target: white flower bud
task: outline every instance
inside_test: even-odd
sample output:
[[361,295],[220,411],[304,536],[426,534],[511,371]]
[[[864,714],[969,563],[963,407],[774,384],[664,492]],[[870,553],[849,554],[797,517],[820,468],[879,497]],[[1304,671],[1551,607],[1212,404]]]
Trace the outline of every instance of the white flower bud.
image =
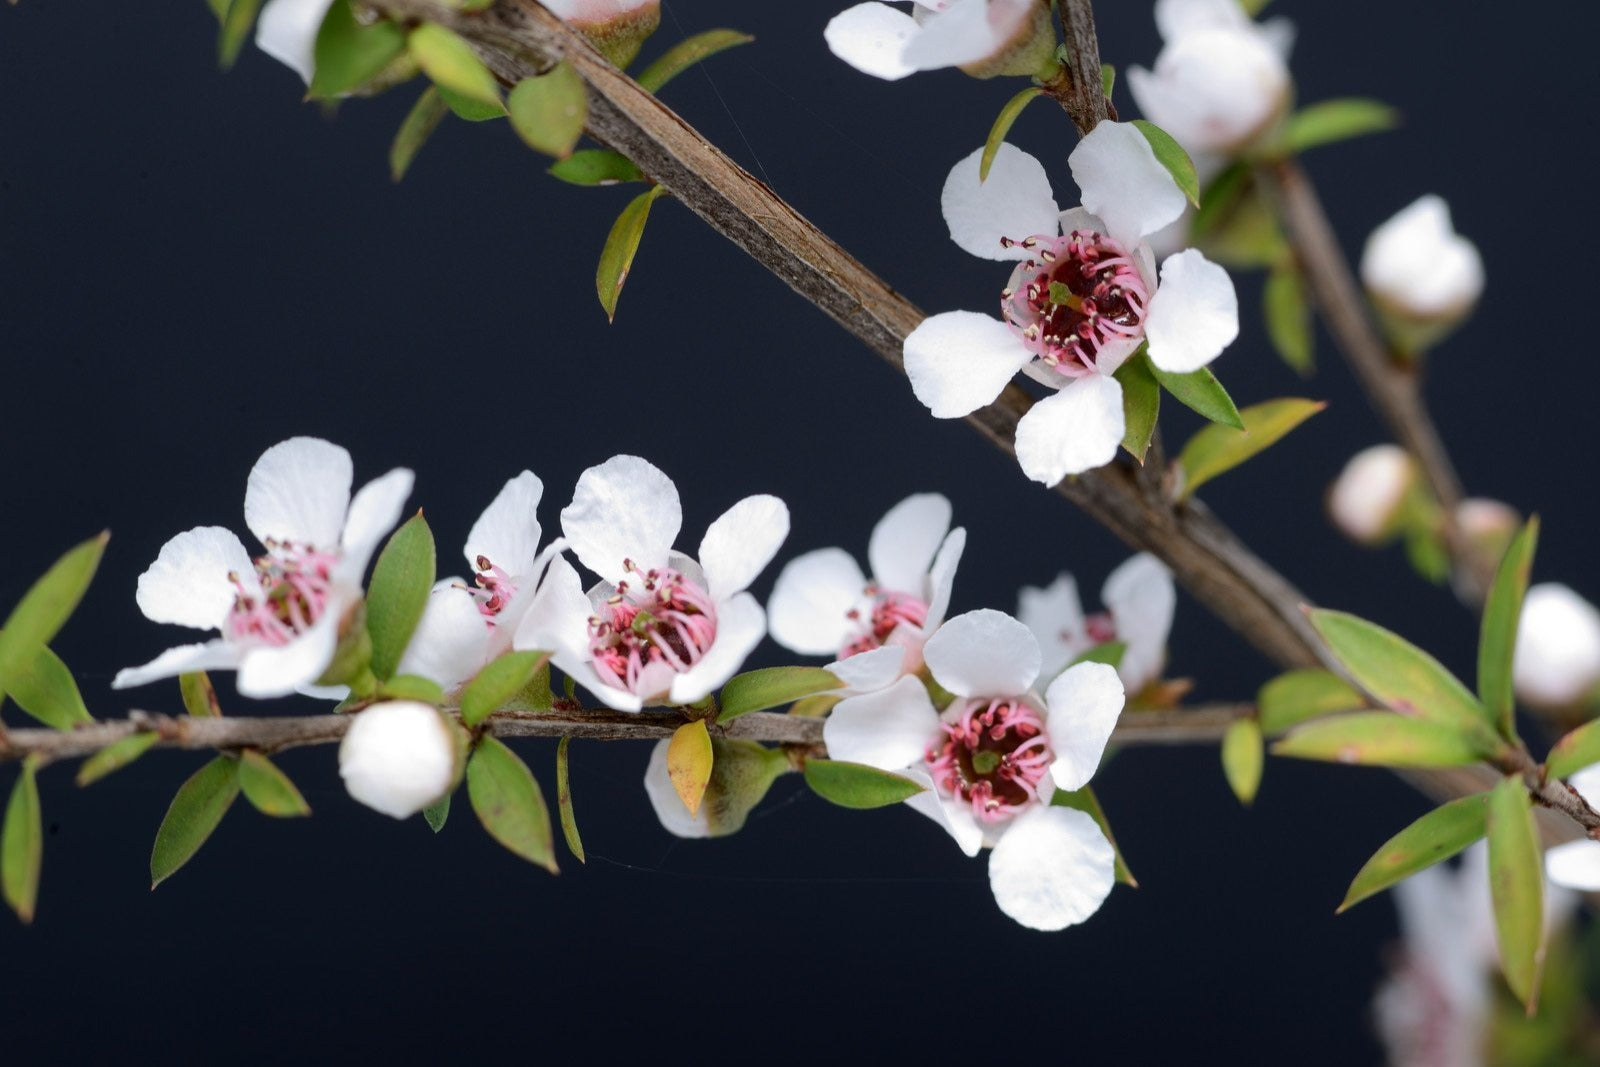
[[1414,462],[1403,449],[1391,444],[1369,447],[1352,457],[1331,487],[1327,501],[1330,518],[1345,535],[1361,544],[1376,544],[1393,533],[1415,474]]
[[356,714],[339,749],[340,773],[351,796],[364,805],[398,819],[409,817],[442,798],[457,778],[457,752],[452,730],[436,708],[417,701],[392,701],[374,705]]
[[1460,531],[1485,559],[1497,560],[1502,557],[1522,523],[1521,515],[1513,508],[1503,502],[1484,498],[1470,498],[1461,502],[1456,511],[1456,522]]
[[1292,85],[1280,46],[1253,23],[1242,17],[1237,24],[1199,27],[1168,40],[1151,71],[1136,66],[1128,70],[1128,86],[1143,114],[1179,141],[1191,153],[1203,156],[1228,155],[1251,143],[1274,126],[1291,101]]
[[643,43],[660,25],[660,0],[545,0],[545,6],[585,35],[595,47],[619,68],[624,67],[636,57]]
[[1600,681],[1600,611],[1570,588],[1557,583],[1543,583],[1529,588],[1523,607],[1513,662],[1513,680],[1516,693],[1524,703],[1541,708],[1568,708],[1580,703]]
[[1425,195],[1378,227],[1367,240],[1360,265],[1362,280],[1398,344],[1417,352],[1438,340],[1469,313],[1484,288],[1484,268],[1478,251],[1471,241],[1453,232],[1448,205],[1439,196]]

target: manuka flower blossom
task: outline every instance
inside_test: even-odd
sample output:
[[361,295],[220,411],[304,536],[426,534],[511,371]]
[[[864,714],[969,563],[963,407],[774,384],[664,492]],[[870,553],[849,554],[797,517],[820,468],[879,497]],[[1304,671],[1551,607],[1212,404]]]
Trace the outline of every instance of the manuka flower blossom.
[[1042,666],[1039,646],[1025,625],[1001,612],[984,609],[951,618],[927,641],[923,652],[933,680],[955,698],[942,714],[935,709],[921,680],[909,675],[883,691],[845,698],[825,722],[824,738],[830,757],[900,773],[928,787],[906,803],[944,826],[969,856],[991,847],[990,884],[1001,910],[1026,927],[1052,931],[1083,921],[1099,908],[1114,882],[1114,849],[1092,818],[1079,811],[1049,804],[1055,790],[1080,790],[1092,777],[1123,707],[1124,691],[1115,671],[1105,664],[1083,663],[1067,669],[1050,683],[1042,698],[1032,689]]
[[[1541,709],[1566,710],[1579,707],[1600,688],[1600,610],[1570,588],[1558,583],[1540,583],[1529,588],[1524,600],[1513,658],[1513,685],[1518,698],[1527,705]],[[1595,798],[1600,801],[1600,788],[1595,789]]]
[[775,641],[792,651],[807,655],[834,655],[838,661],[831,666],[852,689],[878,689],[921,667],[921,649],[929,634],[938,628],[948,607],[953,579],[965,542],[965,529],[950,529],[952,505],[941,494],[916,494],[898,503],[874,527],[867,550],[873,576],[866,578],[854,558],[840,548],[820,549],[795,558],[783,568],[768,604],[770,630]]
[[1104,121],[1083,139],[1068,160],[1085,205],[1059,214],[1044,169],[1036,159],[1010,145],[1002,145],[985,182],[978,179],[981,150],[956,164],[945,184],[942,205],[952,238],[961,248],[984,258],[1019,261],[1001,295],[1002,320],[966,310],[926,318],[905,340],[905,366],[916,396],[939,418],[961,417],[994,400],[1018,371],[1024,370],[1060,391],[1034,405],[1018,424],[1015,453],[1028,477],[1048,485],[1112,461],[1125,433],[1122,390],[1113,373],[1143,345],[1156,366],[1173,374],[1195,371],[1209,363],[1238,335],[1237,297],[1227,272],[1191,248],[1165,259],[1158,279],[1146,238],[1178,217],[1187,201],[1136,126]]
[[1020,592],[1018,617],[1037,639],[1043,655],[1041,677],[1052,678],[1085,651],[1109,642],[1121,642],[1126,646],[1117,670],[1126,692],[1136,694],[1160,678],[1177,598],[1170,571],[1152,555],[1142,553],[1131,557],[1110,574],[1100,592],[1105,610],[1085,617],[1072,574],[1063,573],[1047,588],[1026,587]]
[[677,488],[665,474],[643,459],[623,454],[582,473],[571,504],[560,513],[566,541],[584,565],[603,579],[585,595],[575,568],[556,558],[517,631],[514,647],[550,651],[555,665],[614,709],[633,712],[648,704],[690,705],[706,697],[729,679],[765,634],[765,612],[745,589],[776,553],[790,527],[787,507],[775,497],[757,494],[739,501],[711,524],[700,544],[699,561],[672,550],[683,520]]
[[198,670],[237,669],[237,687],[245,697],[278,697],[315,685],[332,663],[347,615],[361,603],[364,570],[380,541],[396,523],[413,484],[412,471],[398,468],[371,482],[351,497],[352,462],[345,449],[320,439],[299,436],[269,448],[250,471],[245,498],[245,523],[266,549],[253,561],[236,535],[221,527],[197,527],[170,539],[138,581],[137,602],[146,616],[154,621],[221,631],[216,640],[172,648],[147,665],[118,672],[112,687],[123,688]]
[[1361,280],[1394,339],[1408,351],[1420,351],[1440,339],[1471,312],[1485,285],[1483,261],[1474,243],[1453,231],[1448,204],[1435,194],[1419,198],[1373,231],[1367,240],[1360,263]]
[[1037,73],[1056,44],[1048,4],[1035,0],[915,0],[908,12],[881,2],[859,3],[831,19],[823,34],[832,53],[859,71],[887,80],[898,80],[918,71],[958,66],[978,76]]
[[372,705],[356,714],[341,743],[338,753],[340,774],[350,795],[362,804],[399,820],[409,817],[441,799],[457,779],[459,754],[452,729],[434,706],[414,701],[389,701]]
[[1379,544],[1396,533],[1408,495],[1417,478],[1415,463],[1403,449],[1393,444],[1381,444],[1364,449],[1349,460],[1329,490],[1326,503],[1329,516],[1338,530],[1357,543],[1369,545]]
[[540,553],[541,528],[535,515],[544,488],[535,474],[525,470],[507,483],[471,528],[464,553],[474,573],[472,586],[457,577],[436,582],[425,611],[398,667],[399,673],[420,675],[437,681],[448,693],[475,675],[488,661],[510,648],[519,623],[529,607],[549,559],[560,547],[560,541]]

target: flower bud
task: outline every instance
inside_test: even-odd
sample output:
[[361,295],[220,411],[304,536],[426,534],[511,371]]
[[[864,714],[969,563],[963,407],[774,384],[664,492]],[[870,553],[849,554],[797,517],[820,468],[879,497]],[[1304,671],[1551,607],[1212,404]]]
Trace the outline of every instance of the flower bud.
[[1049,4],[1038,0],[989,0],[987,15],[993,42],[991,52],[978,60],[960,64],[958,68],[970,76],[981,79],[1003,76],[1034,76],[1050,70],[1055,66],[1053,58],[1058,41]]
[[755,742],[712,738],[713,759],[712,772],[698,814],[691,816],[670,780],[667,768],[667,740],[660,741],[653,749],[644,780],[645,789],[654,810],[663,827],[676,836],[688,838],[729,836],[742,828],[749,813],[764,797],[776,777],[788,768],[788,760],[782,751],[765,748]]
[[1136,66],[1128,70],[1128,87],[1143,114],[1175,138],[1189,153],[1203,157],[1225,156],[1238,152],[1275,128],[1292,101],[1293,87],[1283,54],[1282,34],[1270,34],[1241,14],[1236,23],[1219,22],[1191,27],[1169,38],[1150,71]]
[[1461,502],[1456,511],[1456,523],[1462,535],[1483,559],[1496,561],[1502,558],[1522,523],[1521,515],[1513,508],[1502,502],[1484,498],[1470,498]]
[[1447,203],[1436,195],[1423,196],[1377,228],[1367,240],[1360,265],[1362,280],[1393,342],[1406,353],[1417,353],[1436,343],[1468,315],[1482,292],[1485,277],[1481,257],[1472,242],[1454,232]]
[[660,0],[545,0],[545,6],[579,31],[618,68],[624,68],[636,57],[645,40],[658,28],[660,19]]
[[1571,708],[1581,703],[1600,682],[1600,611],[1570,588],[1557,583],[1543,583],[1529,588],[1523,606],[1513,661],[1513,686],[1520,700],[1533,707],[1552,710]]
[[435,707],[417,701],[393,701],[376,704],[356,714],[339,749],[340,773],[351,796],[362,804],[398,819],[409,817],[437,801],[449,791],[458,777],[458,754],[454,731]]
[[1369,545],[1380,543],[1395,534],[1403,512],[1407,495],[1415,480],[1415,466],[1409,455],[1396,445],[1385,444],[1365,449],[1351,458],[1331,487],[1327,499],[1327,507],[1331,520],[1346,536],[1359,543]]

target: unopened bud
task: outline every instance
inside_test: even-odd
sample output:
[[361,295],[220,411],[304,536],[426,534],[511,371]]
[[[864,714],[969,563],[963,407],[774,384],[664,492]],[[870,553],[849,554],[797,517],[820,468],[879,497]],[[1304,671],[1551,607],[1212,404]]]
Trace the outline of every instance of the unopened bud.
[[646,39],[658,28],[660,19],[660,0],[545,0],[545,6],[578,30],[617,67],[624,68],[635,58]]
[[1584,701],[1600,681],[1600,611],[1570,588],[1557,583],[1543,583],[1529,588],[1523,605],[1513,663],[1513,685],[1520,700],[1536,708],[1556,710],[1572,708]]
[[1236,153],[1275,128],[1293,100],[1293,86],[1284,57],[1284,34],[1268,32],[1238,11],[1238,17],[1176,27],[1179,32],[1168,38],[1151,71],[1136,66],[1128,70],[1128,86],[1141,111],[1194,155],[1217,157]]
[[373,705],[355,715],[339,749],[340,773],[351,796],[364,805],[397,819],[407,818],[441,799],[452,787],[458,776],[458,751],[454,731],[435,707],[417,701],[392,701]]
[[978,60],[959,64],[959,68],[969,76],[984,79],[1000,76],[1033,76],[1052,69],[1058,40],[1048,3],[1037,0],[988,0],[987,15],[990,51]]
[[1392,340],[1404,353],[1419,353],[1442,338],[1469,314],[1485,287],[1482,259],[1473,243],[1453,231],[1448,205],[1438,196],[1427,194],[1378,227],[1367,240],[1361,262],[1361,278]]
[[1521,515],[1513,508],[1502,502],[1484,498],[1470,498],[1461,502],[1456,511],[1456,523],[1461,533],[1481,558],[1496,561],[1502,558],[1522,523]]
[[1402,516],[1407,496],[1415,480],[1415,466],[1409,455],[1398,446],[1386,444],[1367,448],[1351,458],[1330,489],[1327,500],[1328,513],[1335,525],[1347,536],[1359,543],[1370,545],[1380,543],[1396,533]]
[[755,742],[712,738],[713,759],[712,772],[698,813],[691,816],[671,781],[667,769],[667,740],[660,741],[653,749],[644,779],[645,789],[654,810],[663,827],[676,836],[687,838],[719,837],[733,834],[742,828],[750,811],[763,799],[774,780],[788,768],[788,760],[782,751],[765,748]]

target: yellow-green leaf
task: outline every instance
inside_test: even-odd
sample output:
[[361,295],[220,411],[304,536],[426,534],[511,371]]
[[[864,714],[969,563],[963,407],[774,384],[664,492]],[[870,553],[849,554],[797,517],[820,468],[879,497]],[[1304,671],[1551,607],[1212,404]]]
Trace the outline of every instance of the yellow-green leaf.
[[1260,723],[1256,719],[1246,718],[1233,722],[1225,733],[1221,745],[1221,760],[1228,784],[1241,804],[1249,806],[1257,795],[1264,767],[1264,752],[1263,735]]
[[1263,292],[1263,312],[1268,336],[1274,348],[1287,365],[1302,375],[1308,375],[1314,370],[1313,329],[1311,310],[1301,274],[1296,263],[1291,259],[1275,265],[1267,277]]
[[85,760],[80,767],[75,779],[77,785],[81,787],[89,785],[131,763],[157,744],[161,736],[154,732],[139,732],[122,738],[103,748]]
[[1397,110],[1378,101],[1360,98],[1344,98],[1325,101],[1302,108],[1289,117],[1284,127],[1283,144],[1286,153],[1296,153],[1325,144],[1391,129],[1398,125],[1401,116]]
[[725,684],[721,693],[719,723],[727,723],[745,714],[793,703],[801,699],[840,688],[842,684],[836,676],[822,668],[790,666],[759,669],[737,675]]
[[417,100],[399,127],[389,152],[389,161],[392,180],[398,182],[404,177],[415,157],[449,110],[436,86],[429,86]]
[[0,679],[33,665],[39,648],[48,646],[75,609],[91,582],[110,534],[103,534],[80,544],[61,556],[42,577],[35,582],[11,612],[0,631]]
[[1509,986],[1531,1015],[1536,1009],[1544,951],[1543,938],[1543,863],[1531,806],[1531,799],[1520,777],[1505,777],[1490,793],[1487,824],[1490,885],[1503,970]]
[[1600,719],[1596,719],[1573,730],[1561,738],[1548,754],[1546,762],[1547,773],[1550,777],[1565,778],[1575,772],[1600,761]]
[[667,769],[672,785],[692,817],[697,815],[712,773],[714,762],[711,741],[704,720],[695,720],[678,728],[671,737],[667,751]]
[[1026,106],[1034,99],[1044,94],[1039,87],[1029,87],[1012,96],[1000,111],[988,134],[980,159],[979,175],[980,183],[986,181],[993,161],[1011,128]]
[[188,714],[193,717],[222,717],[219,700],[207,673],[203,671],[181,674],[179,678],[182,701]]
[[447,793],[439,800],[423,809],[422,813],[426,823],[435,834],[441,831],[448,818],[451,806],[451,795]]
[[1454,726],[1408,717],[1390,712],[1360,712],[1319,719],[1296,728],[1271,748],[1275,755],[1342,763],[1410,768],[1451,767],[1475,763],[1492,755],[1479,740]]
[[1199,180],[1193,163],[1188,154],[1176,140],[1155,124],[1142,119],[1132,121],[1149,143],[1157,160],[1169,173],[1178,187],[1193,205],[1199,206],[1200,201]]
[[35,913],[42,862],[42,823],[40,802],[36,780],[38,757],[31,755],[23,761],[21,772],[13,788],[0,831],[0,888],[6,901],[24,923],[31,923]]
[[1155,430],[1159,413],[1160,387],[1147,358],[1127,359],[1113,375],[1122,386],[1125,432],[1122,445],[1138,462],[1143,463]]
[[407,37],[403,28],[392,22],[382,20],[368,24],[358,21],[348,0],[334,0],[321,23],[314,44],[314,70],[307,94],[312,99],[329,100],[362,88],[384,71],[406,48]]
[[865,765],[843,761],[822,759],[807,759],[804,766],[804,778],[808,786],[821,797],[840,806],[861,810],[881,807],[900,802],[924,791],[924,787],[912,780]]
[[1487,826],[1489,794],[1480,794],[1451,801],[1425,814],[1392,837],[1371,857],[1354,878],[1338,911],[1343,911],[1421,870],[1458,853],[1485,835]]
[[441,99],[452,113],[463,120],[475,123],[496,120],[506,116],[505,106],[500,101],[486,102],[472,98],[441,85],[436,85]]
[[587,187],[599,187],[647,180],[638,167],[620,153],[607,149],[587,149],[574,152],[564,159],[558,160],[549,167],[547,173],[569,184]]
[[580,863],[586,863],[586,857],[575,816],[570,786],[569,755],[570,737],[562,737],[558,744],[556,759],[558,811],[564,838],[569,849]]
[[598,262],[596,277],[597,295],[609,321],[614,320],[617,304],[639,246],[652,204],[665,191],[659,186],[655,186],[634,198],[620,213],[609,232]]
[[1214,423],[1239,430],[1245,429],[1240,413],[1231,397],[1213,373],[1207,368],[1181,374],[1165,371],[1150,362],[1147,355],[1141,355],[1140,360],[1145,362],[1156,380],[1178,401]]
[[225,71],[232,68],[244,43],[253,29],[262,0],[231,0],[221,21],[218,39],[218,59],[220,68]]
[[371,671],[380,680],[387,680],[394,674],[426,607],[435,578],[436,558],[434,538],[422,512],[418,512],[391,535],[375,564],[366,600],[366,627],[371,640]]
[[1201,485],[1241,464],[1270,447],[1307,419],[1324,408],[1325,403],[1297,398],[1281,398],[1248,407],[1239,412],[1244,431],[1221,425],[1205,426],[1184,445],[1179,457],[1184,477],[1178,499],[1188,498]]
[[513,853],[554,873],[558,872],[553,850],[553,837],[547,807],[534,777],[523,761],[498,739],[486,736],[481,738],[468,762],[466,775],[469,799],[480,821],[493,838]]
[[460,702],[462,722],[469,727],[476,726],[524,689],[549,659],[549,653],[531,650],[508,652],[490,661],[468,684],[462,692]]
[[239,782],[245,796],[258,811],[273,817],[295,817],[310,816],[311,809],[300,792],[283,772],[265,756],[253,750],[245,750],[239,759]]
[[225,756],[218,756],[203,766],[180,787],[158,829],[151,856],[150,867],[153,889],[189,861],[214,831],[239,793],[238,760]]
[[76,725],[93,722],[70,670],[50,648],[40,646],[27,664],[6,674],[3,679],[4,691],[13,698],[22,710],[46,725],[59,730],[67,730]]
[[555,158],[563,158],[571,154],[583,132],[587,114],[587,89],[583,79],[569,63],[562,61],[542,75],[520,81],[508,95],[506,106],[511,123],[521,138],[534,150]]
[[498,86],[494,77],[465,40],[453,32],[435,23],[425,23],[412,30],[408,40],[409,51],[420,67],[434,83],[461,96],[495,108],[502,107]]
[[1523,602],[1527,589],[1539,532],[1539,519],[1534,515],[1518,532],[1502,559],[1485,601],[1479,648],[1478,671],[1478,693],[1484,708],[1493,719],[1501,735],[1508,739],[1515,739],[1512,663]]
[[648,92],[655,94],[669,81],[683,71],[713,55],[754,40],[754,36],[731,29],[720,28],[702,32],[679,42],[639,73],[635,81]]
[[1264,685],[1257,695],[1258,717],[1265,734],[1276,735],[1302,723],[1324,715],[1367,708],[1369,703],[1365,696],[1336,675],[1321,669],[1300,669],[1281,674]]

